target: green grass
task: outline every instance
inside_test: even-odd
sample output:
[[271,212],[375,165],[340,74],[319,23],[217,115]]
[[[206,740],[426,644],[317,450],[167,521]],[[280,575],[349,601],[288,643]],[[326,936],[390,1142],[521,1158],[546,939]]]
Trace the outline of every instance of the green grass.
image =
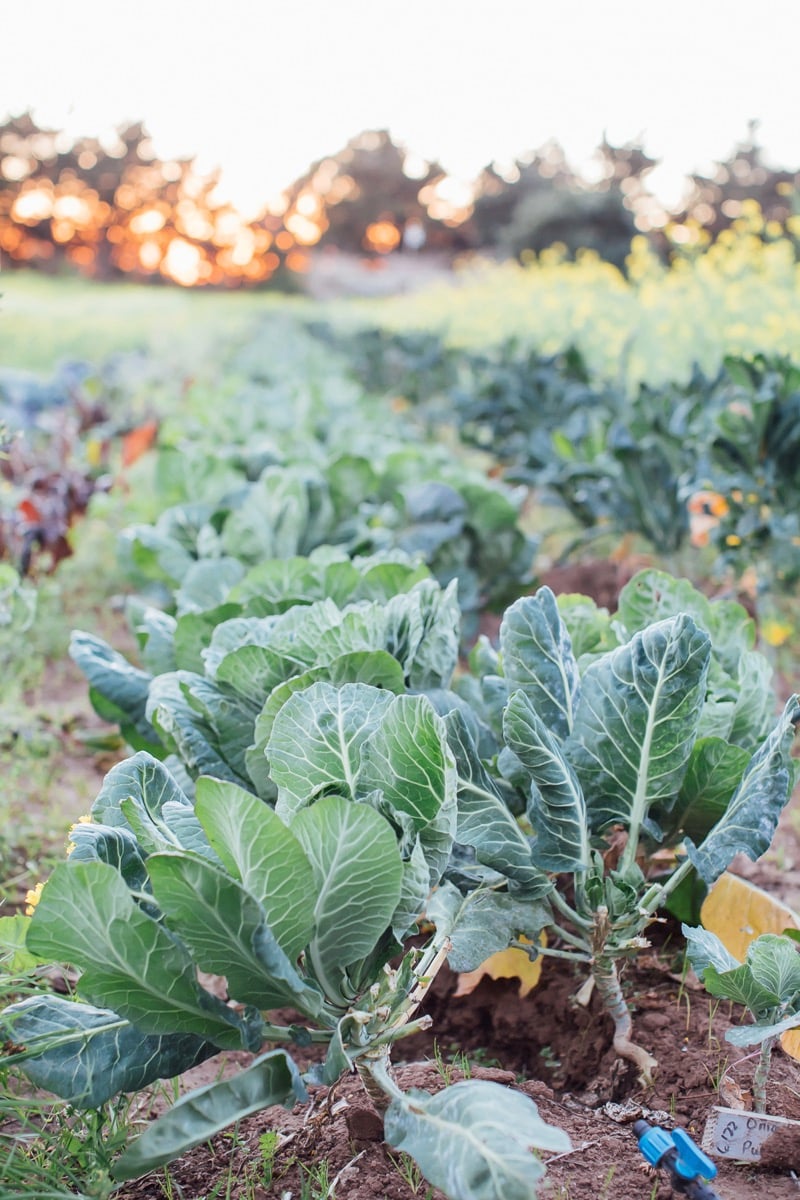
[[152,352],[168,367],[180,363],[195,370],[214,358],[222,344],[245,333],[255,320],[274,311],[302,310],[306,302],[262,291],[212,292],[126,283],[101,283],[69,277],[51,277],[34,272],[14,271],[0,274],[0,367],[25,369],[48,374],[62,358],[98,362],[115,352],[142,349]]

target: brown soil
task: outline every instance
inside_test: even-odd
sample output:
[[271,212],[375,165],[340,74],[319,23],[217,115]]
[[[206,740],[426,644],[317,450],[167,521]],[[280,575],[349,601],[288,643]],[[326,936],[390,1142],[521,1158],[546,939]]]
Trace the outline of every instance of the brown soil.
[[[401,1086],[435,1090],[464,1077],[462,1068],[451,1066],[453,1053],[473,1078],[489,1079],[518,1088],[534,1099],[544,1119],[568,1131],[574,1151],[551,1160],[541,1194],[556,1200],[593,1200],[612,1196],[664,1200],[672,1194],[665,1177],[648,1175],[632,1133],[632,1123],[641,1116],[667,1128],[684,1127],[699,1141],[712,1105],[747,1106],[753,1062],[724,1040],[724,1032],[739,1015],[732,1005],[715,1005],[694,978],[681,981],[673,970],[681,959],[667,950],[644,960],[626,979],[627,996],[634,1011],[635,1035],[660,1060],[654,1087],[643,1088],[633,1067],[614,1059],[610,1025],[593,1003],[585,1010],[572,1000],[580,979],[561,964],[548,971],[539,987],[522,1001],[515,981],[483,981],[471,996],[454,1000],[455,977],[444,969],[428,1003],[435,1034],[418,1035],[396,1047],[397,1076]],[[312,1173],[325,1171],[337,1200],[407,1200],[414,1195],[439,1200],[442,1194],[417,1181],[416,1191],[401,1177],[400,1156],[381,1141],[381,1124],[356,1077],[347,1077],[331,1098],[325,1089],[315,1090],[311,1107],[267,1110],[241,1123],[234,1137],[229,1131],[171,1165],[169,1184],[157,1173],[119,1191],[120,1200],[160,1200],[169,1194],[200,1200],[217,1188],[234,1200],[279,1200],[303,1195]],[[800,1140],[795,1136],[781,1148],[780,1168],[741,1166],[721,1160],[715,1186],[724,1200],[789,1200],[800,1193],[793,1171],[800,1174]],[[800,1119],[800,1064],[778,1051],[771,1076],[770,1113]],[[270,1182],[259,1143],[262,1133],[273,1128],[283,1139],[274,1159]],[[197,1069],[191,1082],[215,1077],[220,1065],[218,1060]],[[321,1188],[310,1196],[329,1195]]]

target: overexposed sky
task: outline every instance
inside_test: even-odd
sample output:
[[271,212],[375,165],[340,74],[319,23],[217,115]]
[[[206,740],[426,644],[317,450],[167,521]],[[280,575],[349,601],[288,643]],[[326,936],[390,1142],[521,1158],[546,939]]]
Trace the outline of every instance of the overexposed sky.
[[31,108],[39,122],[75,134],[98,135],[127,120],[144,120],[160,157],[197,155],[201,168],[222,167],[224,195],[252,214],[320,157],[333,152],[364,128],[386,128],[420,155],[437,158],[456,176],[469,180],[490,160],[506,161],[555,137],[574,166],[584,170],[604,131],[617,144],[641,136],[649,153],[664,160],[651,185],[667,203],[679,199],[681,174],[727,156],[754,117],[770,163],[800,168],[800,131],[796,87],[800,0],[699,0],[679,6],[663,0],[363,0],[134,0],[129,4],[103,0],[0,0],[0,117]]

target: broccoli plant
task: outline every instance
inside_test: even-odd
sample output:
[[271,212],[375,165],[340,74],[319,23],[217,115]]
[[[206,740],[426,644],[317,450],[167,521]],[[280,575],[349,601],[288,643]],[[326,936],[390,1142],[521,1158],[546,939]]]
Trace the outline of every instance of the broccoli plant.
[[[126,1149],[111,1171],[120,1182],[164,1164],[240,1117],[272,1104],[292,1104],[305,1096],[305,1082],[332,1084],[346,1071],[355,1069],[384,1117],[387,1140],[415,1157],[427,1179],[455,1200],[489,1200],[531,1196],[544,1167],[529,1149],[568,1149],[566,1134],[541,1122],[532,1101],[485,1081],[460,1082],[435,1095],[402,1092],[391,1072],[390,1049],[396,1040],[431,1023],[415,1011],[448,951],[450,929],[443,920],[423,948],[408,944],[431,888],[439,883],[452,851],[456,822],[456,775],[443,721],[425,697],[400,696],[363,684],[316,683],[288,698],[274,721],[270,745],[277,795],[275,809],[230,781],[201,777],[192,803],[163,764],[143,751],[111,771],[92,809],[92,822],[75,826],[71,853],[46,882],[28,930],[28,947],[42,957],[68,961],[80,970],[77,1001],[39,994],[6,1008],[1,1027],[13,1044],[11,1057],[35,1084],[89,1108],[118,1092],[139,1089],[155,1078],[172,1076],[223,1049],[246,1049],[257,1056],[239,1075],[186,1097]],[[325,1059],[303,1077],[286,1050],[275,1045],[323,1045]],[[225,976],[226,999],[205,988],[198,971]],[[273,1010],[288,1007],[301,1017],[288,1027],[271,1020]]]
[[[569,630],[551,591],[546,588],[511,605],[501,627],[499,657],[483,645],[477,656],[491,671],[464,692],[482,703],[481,714],[499,734],[500,751],[484,773],[483,790],[513,803],[521,794],[531,831],[530,863],[557,884],[546,900],[552,909],[550,946],[524,946],[532,956],[548,954],[584,963],[614,1024],[614,1048],[649,1078],[656,1064],[650,1054],[633,1042],[631,1018],[620,985],[619,964],[648,944],[643,934],[667,900],[692,871],[710,886],[740,850],[755,858],[767,850],[793,777],[789,756],[800,708],[794,696],[765,738],[760,701],[743,711],[724,664],[740,636],[724,625],[714,655],[711,636],[686,612],[651,621],[634,633],[590,611],[595,623],[575,619],[576,637],[591,649],[578,660]],[[499,854],[491,864],[497,875],[508,874],[508,892],[516,887]],[[633,624],[641,588],[623,606]],[[457,882],[466,904],[475,903],[463,878]],[[460,934],[453,934],[455,963],[459,969]],[[516,910],[517,932],[531,933]],[[473,869],[488,862],[478,851]],[[502,891],[502,877],[490,885]],[[458,836],[469,844],[468,829]]]
[[744,964],[730,954],[718,937],[709,931],[683,924],[689,960],[710,994],[745,1006],[754,1023],[726,1030],[725,1039],[736,1046],[760,1045],[760,1053],[753,1080],[753,1103],[755,1112],[766,1113],[766,1090],[773,1049],[782,1033],[800,1026],[800,947],[789,935],[763,934],[750,942]]

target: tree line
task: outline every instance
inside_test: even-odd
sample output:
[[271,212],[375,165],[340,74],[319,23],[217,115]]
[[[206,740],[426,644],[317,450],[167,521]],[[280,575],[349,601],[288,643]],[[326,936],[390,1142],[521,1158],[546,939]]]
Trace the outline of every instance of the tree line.
[[648,189],[648,175],[658,163],[635,141],[617,147],[604,138],[596,151],[596,175],[590,182],[572,169],[559,145],[553,141],[505,166],[486,165],[467,196],[458,193],[442,164],[419,159],[383,130],[362,132],[338,152],[316,162],[285,190],[281,205],[248,221],[217,196],[218,174],[200,174],[193,158],[165,161],[157,157],[144,124],[133,122],[105,138],[69,138],[59,131],[40,127],[29,112],[0,124],[0,254],[4,266],[28,266],[54,272],[70,268],[103,281],[124,276],[193,285],[232,286],[288,281],[308,268],[312,252],[328,249],[375,256],[435,250],[449,254],[470,251],[520,257],[559,242],[568,255],[587,247],[621,268],[635,234],[647,236],[662,255],[669,253],[671,227],[684,230],[683,240],[716,236],[741,215],[746,199],[759,203],[767,235],[776,235],[792,216],[800,171],[778,170],[766,165],[754,123],[740,145],[707,176],[690,176],[685,204],[678,212],[667,213]]

